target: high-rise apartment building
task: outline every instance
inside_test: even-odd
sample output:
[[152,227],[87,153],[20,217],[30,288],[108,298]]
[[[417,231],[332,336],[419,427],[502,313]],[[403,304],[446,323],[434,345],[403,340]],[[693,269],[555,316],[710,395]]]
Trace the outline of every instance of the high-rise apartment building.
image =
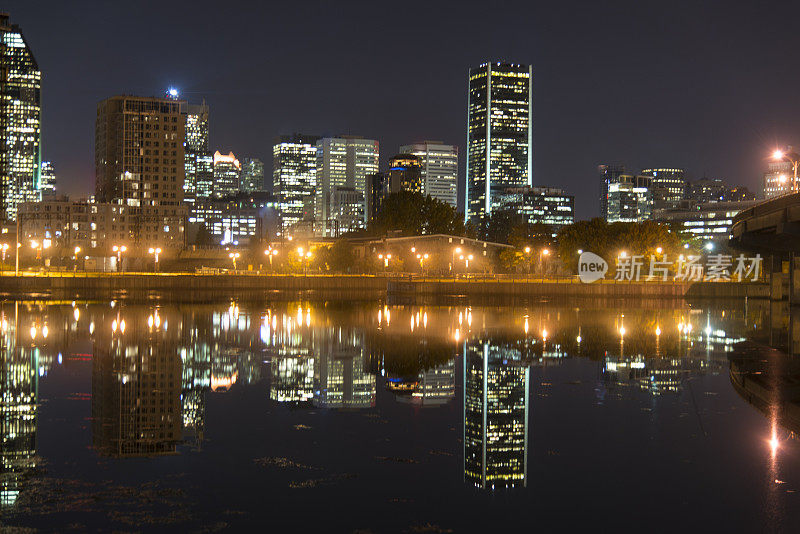
[[653,196],[650,187],[650,177],[645,176],[624,174],[619,176],[619,180],[608,185],[606,221],[610,223],[615,222],[641,222],[651,218],[653,210]]
[[264,166],[262,160],[255,158],[246,157],[242,159],[242,167],[239,187],[239,191],[243,193],[248,193],[261,192],[265,191],[264,172]]
[[446,202],[456,209],[457,205],[458,161],[458,150],[457,146],[445,144],[439,141],[424,141],[399,147],[402,153],[411,154],[418,157],[421,162],[421,171],[423,186],[423,193],[441,201]]
[[201,105],[190,104],[186,102],[181,102],[181,110],[184,116],[185,130],[184,155],[185,167],[184,200],[189,203],[193,203],[196,198],[205,198],[210,196],[213,168],[211,164],[212,160],[209,150],[209,108],[204,101]]
[[[349,221],[337,221],[336,217],[343,212],[334,213],[335,207],[331,205],[331,200],[340,199],[350,204],[352,199],[347,189],[351,189],[356,194],[361,196],[361,226],[366,225],[367,219],[366,201],[368,189],[369,176],[379,172],[379,145],[378,141],[351,136],[343,136],[338,138],[322,138],[317,143],[317,162],[315,216],[315,232],[322,236],[331,236],[345,226],[349,225]],[[346,217],[350,217],[349,207]],[[338,189],[342,194],[335,193]]]
[[95,135],[96,201],[124,206],[118,213],[124,219],[125,226],[131,230],[126,246],[137,245],[148,248],[166,241],[183,240],[187,210],[183,202],[185,171],[184,151],[185,135],[185,121],[181,111],[181,102],[165,98],[126,96],[115,96],[98,103]]
[[654,209],[667,209],[677,207],[684,197],[686,182],[683,169],[669,168],[649,168],[641,171],[641,175],[652,177],[651,184],[651,189],[653,196],[653,205]]
[[237,194],[239,190],[239,185],[242,168],[240,162],[236,157],[232,151],[225,155],[216,150],[213,157],[213,176],[214,178],[212,192],[212,196],[216,198],[221,198]]
[[0,180],[3,208],[7,219],[15,221],[18,203],[39,200],[41,115],[40,93],[41,87],[41,74],[34,56],[19,27],[10,23],[8,14],[0,12],[0,140]]
[[617,164],[613,164],[611,165],[601,165],[597,168],[601,175],[599,199],[600,199],[600,216],[607,219],[608,215],[608,200],[609,184],[618,183],[621,175],[625,174],[625,169],[623,165]]
[[56,176],[53,164],[48,161],[41,161],[40,180],[40,189],[42,198],[55,196],[56,190]]
[[464,362],[464,459],[465,481],[483,489],[490,489],[527,485],[529,369],[522,361],[520,351],[514,348],[495,345],[485,341],[477,341],[466,344]]
[[294,225],[304,219],[304,203],[308,203],[315,194],[317,167],[317,151],[316,144],[320,137],[295,134],[277,137],[273,145],[273,193],[276,202],[281,223],[281,235],[285,233]]
[[467,173],[465,207],[467,220],[476,222],[491,213],[496,204],[496,193],[510,187],[532,186],[532,68],[528,65],[501,63],[486,63],[469,71],[467,143]]

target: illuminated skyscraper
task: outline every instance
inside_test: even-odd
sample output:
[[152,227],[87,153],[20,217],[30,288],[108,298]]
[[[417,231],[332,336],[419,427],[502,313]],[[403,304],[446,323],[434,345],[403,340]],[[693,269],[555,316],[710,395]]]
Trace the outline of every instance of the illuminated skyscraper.
[[213,155],[213,180],[212,196],[219,198],[237,194],[239,188],[239,183],[242,169],[239,161],[232,151],[225,155],[221,154],[218,150]]
[[40,177],[40,147],[41,125],[40,119],[41,107],[40,101],[41,75],[36,60],[19,27],[10,23],[8,14],[0,12],[0,34],[2,38],[0,45],[0,140],[0,174],[3,206],[6,218],[16,220],[17,205],[22,202],[34,202],[40,199],[39,183]]
[[532,186],[532,66],[503,63],[486,63],[478,67],[469,70],[467,144],[467,182],[465,204],[466,220],[476,222],[490,214],[496,205],[496,193],[511,187]]
[[296,134],[276,138],[273,147],[273,194],[278,205],[278,210],[281,223],[281,235],[304,217],[304,202],[308,202],[315,194],[317,165],[317,151],[316,144],[319,137]]
[[204,102],[198,106],[185,102],[181,102],[181,109],[184,117],[185,127],[184,157],[185,167],[184,200],[189,203],[193,203],[196,198],[204,198],[210,195],[209,189],[211,184],[213,168],[209,163],[211,161],[209,149],[209,106]]
[[768,164],[768,169],[763,176],[763,198],[768,199],[787,194],[792,192],[793,184],[792,184],[794,176],[792,163],[785,161],[775,161],[771,160]]
[[366,201],[368,193],[369,176],[379,172],[379,145],[378,141],[349,136],[344,136],[339,138],[322,138],[317,143],[317,174],[315,212],[316,233],[323,236],[337,235],[343,225],[334,212],[336,206],[331,206],[331,201],[341,197],[334,194],[337,188],[351,189],[361,197],[362,208],[361,213],[362,226],[367,224],[367,216]]
[[51,162],[47,161],[41,161],[40,188],[42,197],[51,197],[55,196],[56,190],[56,177],[54,168]]
[[242,159],[242,167],[239,187],[239,191],[246,193],[260,192],[265,190],[264,175],[264,167],[263,162],[259,159],[246,157]]
[[423,186],[423,193],[457,208],[458,158],[458,147],[453,145],[446,145],[439,141],[425,141],[418,143],[401,146],[399,151],[417,156],[421,161],[421,171]]
[[529,368],[521,362],[521,353],[517,349],[501,347],[482,341],[465,344],[464,369],[464,464],[465,480],[483,489],[490,489],[515,486],[525,486],[527,482]]

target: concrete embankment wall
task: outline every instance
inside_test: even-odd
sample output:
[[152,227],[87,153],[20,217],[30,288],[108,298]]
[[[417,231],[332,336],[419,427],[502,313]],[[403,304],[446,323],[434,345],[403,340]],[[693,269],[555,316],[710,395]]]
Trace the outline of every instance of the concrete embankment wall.
[[503,279],[466,280],[387,278],[382,276],[270,275],[198,275],[182,274],[157,276],[145,274],[95,275],[85,276],[0,276],[0,296],[7,298],[26,297],[66,299],[125,299],[140,300],[162,299],[193,302],[213,301],[230,299],[299,298],[341,300],[373,300],[387,297],[396,302],[418,302],[468,298],[502,300],[540,298],[572,300],[577,298],[598,299],[618,299],[631,302],[636,299],[720,299],[769,298],[769,286],[761,283],[662,283],[656,282],[618,283],[600,282],[585,284],[573,281],[534,281]]

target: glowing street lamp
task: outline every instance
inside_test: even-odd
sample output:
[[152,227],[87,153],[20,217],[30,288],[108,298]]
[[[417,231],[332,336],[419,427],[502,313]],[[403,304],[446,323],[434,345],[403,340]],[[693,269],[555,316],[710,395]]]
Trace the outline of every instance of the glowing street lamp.
[[265,249],[265,254],[268,257],[270,265],[270,269],[272,269],[273,263],[273,256],[274,256],[278,254],[278,249],[273,249],[271,245],[266,251]]
[[161,252],[163,250],[159,247],[150,247],[148,251],[149,253],[154,255],[154,271],[158,273],[159,261],[159,255]]
[[231,252],[228,257],[232,259],[234,271],[236,271],[237,267],[236,266],[236,259],[240,257],[240,253],[236,252]]
[[111,250],[117,254],[117,271],[121,273],[122,265],[121,260],[121,256],[127,249],[126,245],[117,246],[119,245],[114,245]]
[[6,251],[8,250],[9,246],[9,244],[5,243],[3,243],[1,247],[0,245],[0,249],[2,250],[2,258],[3,262],[5,262],[6,256]]
[[462,252],[462,251],[461,247],[456,247],[452,252],[451,256],[450,271],[454,271],[455,267],[455,257],[458,253],[459,256]]
[[388,253],[384,255],[382,253],[378,255],[379,259],[382,259],[384,263],[384,268],[387,269],[388,267],[389,261],[392,257],[392,255]]
[[81,248],[77,245],[74,249],[73,260],[74,258],[74,272],[78,271],[77,270],[77,267],[78,255],[81,251]]

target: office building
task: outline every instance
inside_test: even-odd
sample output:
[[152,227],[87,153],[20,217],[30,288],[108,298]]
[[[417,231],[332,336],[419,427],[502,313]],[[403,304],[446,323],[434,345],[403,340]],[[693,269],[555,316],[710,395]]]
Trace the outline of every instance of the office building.
[[205,199],[199,199],[193,206],[188,218],[189,223],[198,229],[203,225],[215,243],[224,245],[229,244],[247,244],[261,241],[265,236],[267,226],[269,218],[274,216],[274,203],[270,195],[264,192],[258,192],[250,194],[242,193],[220,199],[213,198]]
[[187,102],[181,102],[181,111],[184,118],[185,130],[184,155],[185,169],[184,200],[188,203],[193,203],[196,198],[205,198],[209,196],[213,177],[212,157],[209,151],[209,108],[205,101],[199,105],[194,105]]
[[525,221],[531,224],[541,223],[550,226],[555,234],[561,227],[574,224],[574,196],[567,194],[563,189],[540,187],[524,187],[522,188],[510,188],[498,194],[498,210],[509,211],[523,216]]
[[684,197],[686,183],[683,170],[672,168],[651,168],[642,170],[640,174],[651,177],[651,189],[653,196],[653,209],[664,209],[677,207],[679,203]]
[[763,180],[763,195],[765,199],[769,199],[793,192],[794,171],[792,163],[787,161],[773,161],[771,160],[768,165],[768,170],[764,173]]
[[601,208],[603,217],[609,222],[640,222],[648,219],[652,216],[653,202],[653,195],[651,189],[651,177],[647,176],[624,174],[622,167],[601,165],[600,170],[602,176],[601,183]]
[[0,147],[0,172],[2,203],[6,219],[15,221],[18,203],[40,200],[41,106],[40,96],[41,86],[41,73],[35,58],[19,27],[10,23],[8,14],[0,12],[0,32],[2,39],[0,50],[0,132],[2,140]]
[[704,178],[699,180],[687,182],[685,194],[685,200],[695,203],[700,204],[711,202],[735,202],[752,200],[756,200],[756,195],[750,191],[747,187],[739,186],[730,186],[721,179],[712,179]]
[[265,191],[264,172],[264,167],[263,162],[259,159],[246,157],[242,159],[242,167],[239,187],[239,191],[243,193],[252,193]]
[[[350,222],[337,220],[337,211],[342,214],[341,205],[335,206],[331,205],[331,200],[351,200],[348,190],[361,197],[361,228],[367,223],[367,212],[366,201],[368,193],[368,177],[379,171],[379,145],[378,141],[351,136],[343,136],[338,138],[322,138],[317,143],[317,162],[315,216],[316,233],[321,236],[339,235],[344,227],[350,226]],[[336,190],[341,191],[344,195],[337,195]]]
[[[318,137],[298,134],[276,137],[273,146],[273,193],[278,209],[281,236],[286,235],[294,225],[308,216],[304,211],[307,204],[315,195],[317,168],[317,146]],[[310,217],[313,221],[313,212],[314,206],[312,204]]]
[[55,196],[56,192],[56,177],[54,167],[52,163],[48,161],[41,161],[40,180],[40,189],[42,198],[51,198]]
[[730,230],[734,218],[739,212],[756,204],[757,200],[746,200],[744,201],[716,201],[701,203],[689,201],[684,201],[677,207],[668,209],[654,210],[653,215],[653,220],[677,225],[688,235],[704,240],[712,240],[727,241],[730,237]]
[[458,147],[453,145],[447,145],[439,141],[424,141],[417,143],[401,146],[400,152],[417,156],[421,162],[421,170],[424,194],[447,203],[457,209],[458,159]]
[[422,178],[422,162],[420,158],[411,154],[397,154],[389,160],[389,169],[386,175],[388,193],[395,193],[401,191],[409,191],[417,193],[424,194],[424,186]]
[[528,409],[529,389],[529,368],[522,363],[519,350],[501,346],[478,340],[464,345],[464,433],[463,437],[465,481],[482,489],[527,486]]
[[239,192],[239,186],[241,171],[242,169],[241,164],[232,151],[225,155],[216,150],[213,156],[213,178],[212,197],[219,198],[235,195]]
[[532,68],[527,65],[500,63],[486,63],[469,70],[467,143],[466,220],[476,222],[490,214],[495,206],[497,193],[511,187],[532,186]]
[[365,228],[365,201],[362,193],[350,187],[333,186],[326,199],[328,212],[325,237],[338,237],[346,233],[360,230]]

